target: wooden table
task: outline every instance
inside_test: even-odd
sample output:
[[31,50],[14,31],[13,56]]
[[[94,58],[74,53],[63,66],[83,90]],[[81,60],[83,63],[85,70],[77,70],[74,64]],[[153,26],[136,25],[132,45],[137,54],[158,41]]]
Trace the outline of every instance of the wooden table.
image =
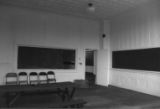
[[50,93],[54,93],[59,95],[62,99],[62,101],[70,100],[72,99],[75,92],[76,85],[74,83],[70,82],[59,82],[55,83],[47,84],[29,85],[4,85],[0,86],[0,93],[4,93],[2,94],[5,95],[6,101],[7,106],[10,107],[16,100],[20,95],[21,97],[21,94],[31,92],[35,93],[39,93],[39,92],[48,94]]

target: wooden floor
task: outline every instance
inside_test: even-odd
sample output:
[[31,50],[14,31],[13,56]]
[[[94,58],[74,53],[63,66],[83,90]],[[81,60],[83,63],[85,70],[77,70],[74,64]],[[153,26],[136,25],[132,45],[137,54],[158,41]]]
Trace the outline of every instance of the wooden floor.
[[[115,87],[111,86],[107,87],[97,86],[93,86],[89,88],[79,88],[77,89],[75,94],[74,99],[83,99],[87,101],[87,104],[85,104],[84,108],[98,108],[117,109],[160,109],[160,98],[158,97],[153,96],[133,91]],[[33,96],[31,95],[27,95],[20,97],[17,103],[21,103],[30,102],[30,103],[37,102],[50,102],[56,100],[57,100],[58,97],[54,95],[38,95],[38,94]],[[1,106],[4,102],[2,98],[1,97],[1,102],[0,100]]]
[[80,98],[84,99],[88,102],[85,106],[85,108],[99,108],[116,109],[160,109],[160,97],[157,97],[146,94],[133,91],[120,88],[112,86],[106,87],[99,86],[95,86],[91,88],[81,89],[77,90],[76,95],[75,93],[75,98]]

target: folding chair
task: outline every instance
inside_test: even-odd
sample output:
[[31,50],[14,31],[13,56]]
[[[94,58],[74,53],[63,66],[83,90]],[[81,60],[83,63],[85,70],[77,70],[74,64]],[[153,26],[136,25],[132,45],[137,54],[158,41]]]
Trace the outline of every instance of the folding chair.
[[56,82],[55,73],[52,71],[48,71],[47,74],[47,79],[48,83],[55,83]]
[[19,85],[27,85],[28,83],[28,76],[26,72],[19,72],[18,77]]
[[30,72],[29,77],[29,83],[32,85],[37,85],[39,83],[38,76],[37,72]]
[[46,72],[40,72],[39,75],[39,84],[46,84],[47,82],[47,76]]
[[6,85],[17,85],[18,83],[18,78],[17,73],[13,72],[9,72],[11,73],[7,73],[6,76]]

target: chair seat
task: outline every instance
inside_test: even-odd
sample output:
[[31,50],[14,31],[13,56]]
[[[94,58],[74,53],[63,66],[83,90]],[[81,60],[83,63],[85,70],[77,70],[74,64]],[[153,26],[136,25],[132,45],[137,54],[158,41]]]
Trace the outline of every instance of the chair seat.
[[5,84],[7,85],[17,85],[17,81],[10,81]]
[[18,83],[18,78],[17,73],[13,72],[9,72],[11,73],[7,73],[6,76],[6,85],[17,85]]

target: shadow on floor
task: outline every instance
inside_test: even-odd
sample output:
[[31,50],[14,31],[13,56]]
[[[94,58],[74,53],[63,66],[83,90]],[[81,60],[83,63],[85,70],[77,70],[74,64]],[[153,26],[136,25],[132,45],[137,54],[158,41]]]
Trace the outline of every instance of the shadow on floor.
[[98,108],[121,109],[141,109],[160,109],[160,98],[158,97],[153,96],[146,94],[133,91],[116,87],[112,86],[106,87],[98,86],[94,86],[96,87],[83,89],[82,88],[77,90],[75,96],[75,98],[82,98],[88,102],[85,106],[87,108]]
[[[85,104],[84,108],[98,108],[117,109],[160,109],[160,97],[157,97],[141,93],[133,91],[115,87],[112,86],[106,87],[94,85],[92,88],[78,88],[75,93],[74,98],[75,99],[83,99],[88,102]],[[44,102],[53,102],[58,99],[59,100],[60,100],[58,96],[52,95],[48,94],[50,95],[33,95],[35,96],[29,95],[25,95],[19,98],[20,99],[16,102],[19,103],[23,103],[21,104],[28,102],[32,103],[35,102],[43,103]],[[0,105],[3,105],[3,98],[1,98]]]

